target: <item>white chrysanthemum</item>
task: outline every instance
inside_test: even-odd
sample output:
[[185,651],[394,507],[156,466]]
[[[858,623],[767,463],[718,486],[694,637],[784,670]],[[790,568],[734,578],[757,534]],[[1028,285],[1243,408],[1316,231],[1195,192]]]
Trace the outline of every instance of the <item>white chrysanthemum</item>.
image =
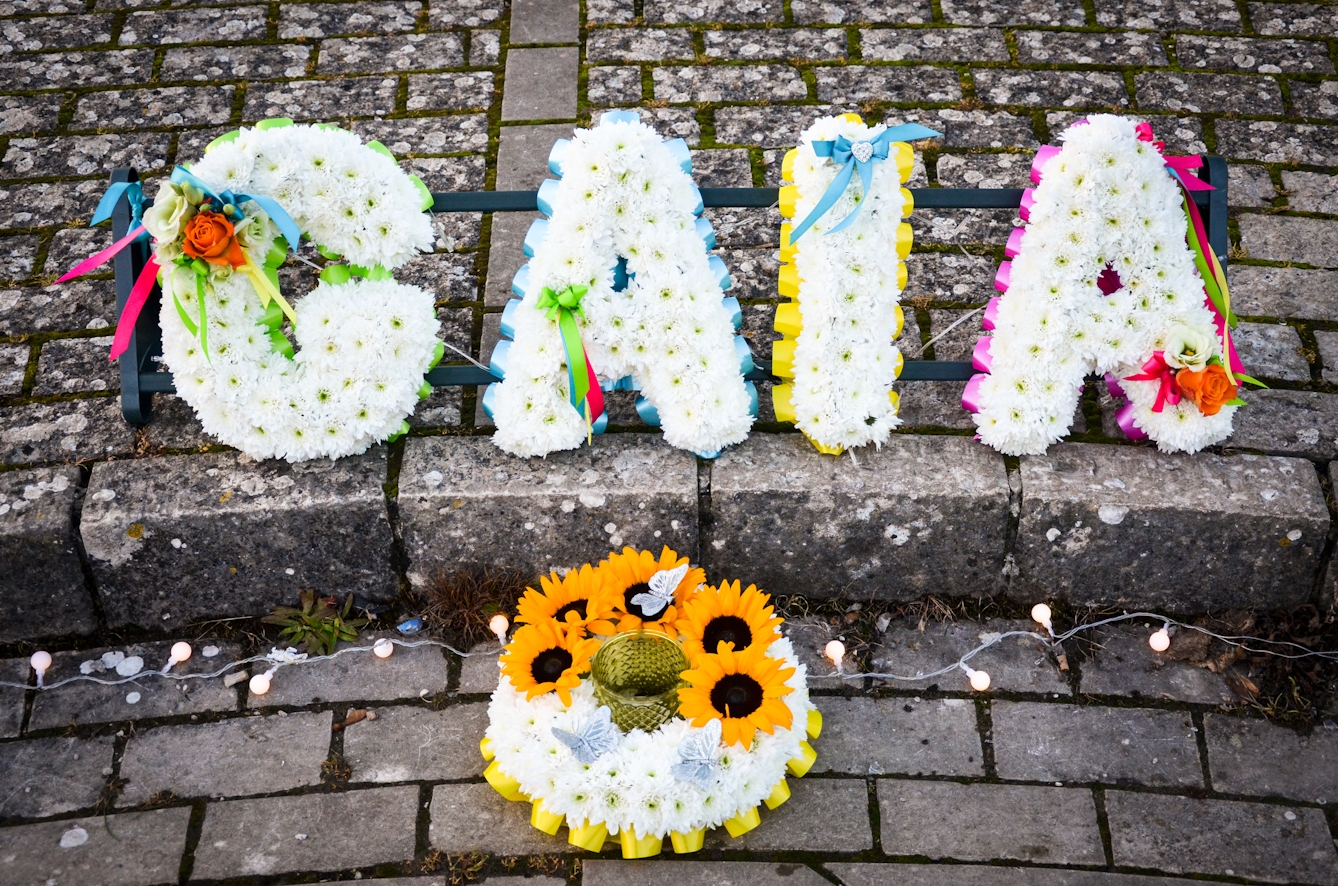
[[[1064,132],[1064,147],[1043,165],[1021,251],[1012,261],[1009,289],[999,302],[990,348],[991,370],[979,385],[975,420],[982,441],[1008,454],[1039,454],[1067,434],[1085,374],[1112,371],[1121,380],[1138,373],[1153,352],[1171,347],[1221,357],[1221,346],[1185,234],[1181,192],[1152,144],[1137,139],[1133,122],[1113,115],[1096,115]],[[1133,407],[1132,421],[1164,450],[1193,452],[1229,436],[1236,406],[1224,407],[1216,416],[1204,416],[1188,401],[1153,414],[1159,383],[1120,381]],[[1119,274],[1123,288],[1104,296],[1097,286],[1098,275],[1108,265]]]
[[[208,354],[178,315],[177,300],[193,323],[199,320],[199,298],[194,274],[172,266],[162,274],[163,298],[160,316],[165,361],[174,374],[179,395],[193,406],[206,432],[256,458],[281,457],[291,461],[356,454],[396,432],[416,404],[423,378],[435,355],[438,328],[432,296],[419,288],[385,280],[322,284],[295,305],[297,354],[291,359],[275,352],[252,281],[239,271],[211,278],[204,298]],[[243,129],[237,138],[212,150],[191,170],[213,188],[275,198],[312,240],[366,266],[395,267],[419,250],[431,248],[431,231],[417,188],[392,160],[366,147],[352,133],[303,125],[265,131]],[[279,230],[254,202],[243,206],[252,219],[245,230],[246,253],[254,263],[262,264]],[[355,226],[339,221],[352,214],[364,219]]]

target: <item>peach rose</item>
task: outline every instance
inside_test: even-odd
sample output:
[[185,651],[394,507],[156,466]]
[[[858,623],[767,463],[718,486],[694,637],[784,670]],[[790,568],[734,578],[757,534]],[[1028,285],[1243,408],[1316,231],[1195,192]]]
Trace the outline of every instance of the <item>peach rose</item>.
[[1221,410],[1222,406],[1237,396],[1237,386],[1230,381],[1224,368],[1219,364],[1209,364],[1203,370],[1196,372],[1188,368],[1180,370],[1176,376],[1176,381],[1184,397],[1197,405],[1201,413],[1207,416],[1215,415]]
[[183,251],[189,257],[202,259],[209,263],[220,265],[227,264],[235,268],[247,263],[244,254],[234,235],[234,225],[223,214],[204,209],[189,220],[184,230]]

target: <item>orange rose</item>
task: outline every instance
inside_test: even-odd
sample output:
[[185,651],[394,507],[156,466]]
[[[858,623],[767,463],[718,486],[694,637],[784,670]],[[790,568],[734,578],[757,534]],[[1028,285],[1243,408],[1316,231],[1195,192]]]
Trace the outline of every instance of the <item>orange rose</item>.
[[1229,380],[1225,369],[1219,364],[1209,364],[1202,371],[1196,372],[1188,368],[1182,369],[1176,374],[1176,381],[1184,397],[1196,404],[1202,414],[1206,416],[1216,415],[1226,403],[1237,396],[1237,386]]
[[184,253],[191,258],[199,258],[216,265],[230,264],[233,268],[246,264],[246,258],[234,235],[234,224],[221,213],[205,210],[195,215],[185,227],[182,248]]

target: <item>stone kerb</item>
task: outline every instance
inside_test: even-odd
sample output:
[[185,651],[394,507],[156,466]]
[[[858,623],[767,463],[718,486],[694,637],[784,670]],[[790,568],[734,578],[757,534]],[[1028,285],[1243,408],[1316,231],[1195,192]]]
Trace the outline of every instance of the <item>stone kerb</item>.
[[1053,446],[1047,455],[1021,458],[1022,503],[1015,553],[1019,573],[1012,590],[1023,602],[1058,596],[1082,604],[1155,607],[1184,612],[1237,608],[1290,607],[1310,601],[1331,519],[1312,463],[1301,459],[1247,455],[1165,455],[1150,449],[1079,444]]
[[295,602],[301,588],[315,588],[377,601],[390,600],[399,590],[390,559],[392,540],[383,487],[387,476],[386,449],[378,447],[361,456],[292,464],[272,460],[259,463],[235,453],[156,458],[96,464],[91,475],[80,528],[108,624],[170,627],[198,617],[261,614],[276,604]]

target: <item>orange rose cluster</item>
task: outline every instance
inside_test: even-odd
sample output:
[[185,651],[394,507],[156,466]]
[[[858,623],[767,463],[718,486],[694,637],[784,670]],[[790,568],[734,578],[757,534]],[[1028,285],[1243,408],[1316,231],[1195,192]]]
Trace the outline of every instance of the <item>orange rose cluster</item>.
[[1224,405],[1237,397],[1238,387],[1231,381],[1222,365],[1218,364],[1209,364],[1202,371],[1196,372],[1188,368],[1181,369],[1176,375],[1176,383],[1180,390],[1182,396],[1195,404],[1203,415],[1208,416],[1216,415]]
[[208,210],[201,210],[187,223],[183,236],[182,249],[185,255],[217,265],[229,265],[235,269],[248,263],[237,237],[233,223],[224,214]]

